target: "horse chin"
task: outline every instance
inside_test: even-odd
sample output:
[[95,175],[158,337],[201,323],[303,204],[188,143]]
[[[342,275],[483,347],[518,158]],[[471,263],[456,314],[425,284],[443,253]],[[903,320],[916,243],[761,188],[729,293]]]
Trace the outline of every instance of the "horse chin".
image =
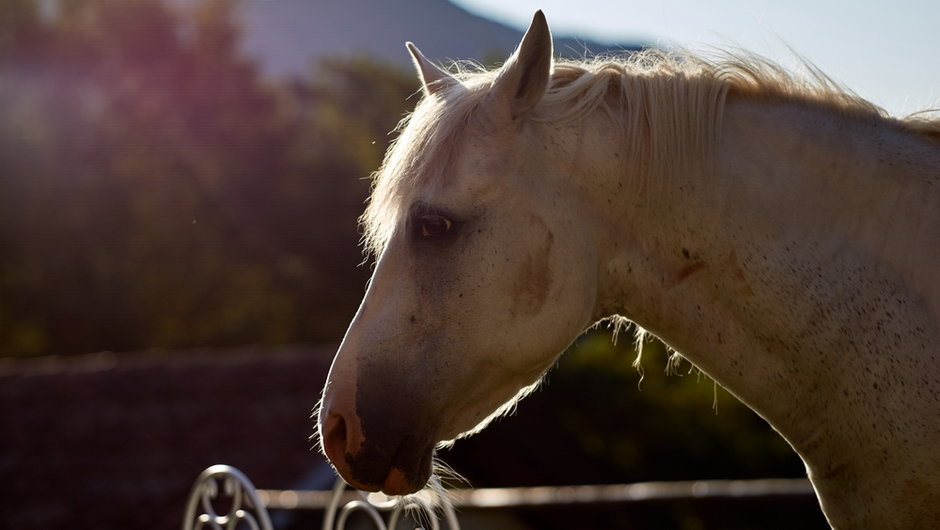
[[407,495],[415,493],[424,488],[427,484],[430,477],[430,469],[416,480],[412,480],[412,475],[393,466],[390,470],[381,491],[387,495],[394,496]]
[[428,484],[432,471],[432,467],[433,451],[429,450],[419,458],[417,469],[403,469],[394,465],[390,468],[383,483],[379,489],[384,493],[391,496],[406,495],[416,493],[422,489]]
[[385,494],[391,496],[399,496],[412,494],[418,492],[426,486],[430,478],[430,470],[425,473],[419,473],[409,472],[395,467],[391,467],[383,483],[379,484],[368,483],[357,480],[353,477],[344,477],[345,481],[354,488],[362,491],[375,492],[380,491]]

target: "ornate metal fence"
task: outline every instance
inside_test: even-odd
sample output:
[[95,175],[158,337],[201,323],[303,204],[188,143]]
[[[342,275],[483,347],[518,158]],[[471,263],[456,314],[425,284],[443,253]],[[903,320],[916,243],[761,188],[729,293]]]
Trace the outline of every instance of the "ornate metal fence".
[[344,481],[338,479],[333,491],[257,490],[245,475],[231,466],[217,465],[207,469],[199,476],[191,492],[183,522],[183,530],[233,530],[247,528],[253,530],[273,530],[267,509],[324,509],[323,530],[344,530],[351,515],[362,512],[378,530],[396,530],[406,519],[415,524],[414,528],[440,530],[442,521],[451,530],[460,529],[454,508],[499,508],[529,506],[643,502],[656,500],[695,499],[727,499],[814,496],[813,488],[807,479],[721,480],[635,483],[631,484],[516,488],[455,489],[443,490],[438,483],[414,495],[399,498],[348,490]]
[[197,479],[189,496],[183,522],[183,530],[199,530],[206,528],[217,530],[232,530],[247,527],[253,530],[272,530],[272,524],[265,504],[259,499],[256,488],[246,476],[236,468],[225,465],[215,465],[206,469]]
[[344,481],[338,478],[332,492],[280,490],[257,490],[248,478],[236,468],[225,465],[214,465],[205,470],[197,479],[191,491],[183,521],[183,530],[242,530],[273,530],[268,508],[286,509],[309,508],[325,509],[322,530],[344,530],[350,516],[356,513],[363,513],[378,530],[394,530],[407,518],[416,524],[415,529],[427,527],[431,530],[441,530],[442,518],[450,530],[459,530],[459,524],[452,504],[446,501],[436,490],[443,491],[439,484],[413,495],[397,498],[390,498],[383,495],[348,490]]

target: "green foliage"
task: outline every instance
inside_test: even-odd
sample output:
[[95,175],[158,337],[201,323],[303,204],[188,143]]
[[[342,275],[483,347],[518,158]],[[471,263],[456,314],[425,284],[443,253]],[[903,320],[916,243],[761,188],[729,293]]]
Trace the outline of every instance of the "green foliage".
[[414,78],[363,60],[323,63],[311,80],[284,86],[266,84],[236,50],[239,36],[226,0],[201,1],[188,10],[174,10],[158,0],[69,0],[44,17],[35,0],[15,0],[0,6],[0,179],[0,356],[92,351],[337,339],[354,311],[368,272],[360,267],[356,219],[369,188],[364,178],[378,166],[390,132],[406,109]]

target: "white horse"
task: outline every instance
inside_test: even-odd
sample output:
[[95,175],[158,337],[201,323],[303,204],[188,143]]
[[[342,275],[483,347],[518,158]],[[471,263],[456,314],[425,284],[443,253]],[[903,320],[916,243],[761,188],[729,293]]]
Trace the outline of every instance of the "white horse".
[[835,528],[936,528],[940,499],[940,124],[923,117],[898,120],[836,87],[818,72],[803,82],[752,56],[715,61],[652,52],[614,61],[554,62],[548,25],[539,11],[516,53],[496,71],[450,74],[434,66],[409,43],[425,92],[378,172],[364,220],[367,247],[379,257],[372,281],[332,365],[318,416],[322,447],[341,475],[355,487],[403,495],[426,485],[435,447],[478,430],[536,385],[558,356],[586,327],[618,314],[655,334],[765,418],[802,456],[827,518]]

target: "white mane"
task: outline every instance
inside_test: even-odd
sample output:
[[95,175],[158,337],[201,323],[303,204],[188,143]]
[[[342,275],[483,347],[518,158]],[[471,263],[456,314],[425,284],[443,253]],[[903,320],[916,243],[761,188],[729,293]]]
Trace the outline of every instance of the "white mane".
[[[650,183],[667,171],[695,171],[705,164],[719,133],[724,102],[729,97],[796,102],[810,106],[820,106],[864,121],[881,121],[940,141],[940,120],[925,111],[900,120],[842,87],[809,64],[803,77],[792,74],[773,62],[755,55],[722,53],[720,59],[708,60],[690,53],[666,53],[655,49],[623,56],[574,61],[556,60],[547,94],[528,117],[537,122],[571,122],[599,109],[620,116],[631,161]],[[414,191],[436,180],[447,178],[462,142],[461,137],[473,123],[474,112],[499,72],[462,64],[454,75],[462,84],[421,99],[414,112],[398,125],[399,135],[388,152],[381,168],[373,175],[373,191],[366,211],[361,219],[366,251],[378,256],[391,236],[403,209],[410,204]]]

